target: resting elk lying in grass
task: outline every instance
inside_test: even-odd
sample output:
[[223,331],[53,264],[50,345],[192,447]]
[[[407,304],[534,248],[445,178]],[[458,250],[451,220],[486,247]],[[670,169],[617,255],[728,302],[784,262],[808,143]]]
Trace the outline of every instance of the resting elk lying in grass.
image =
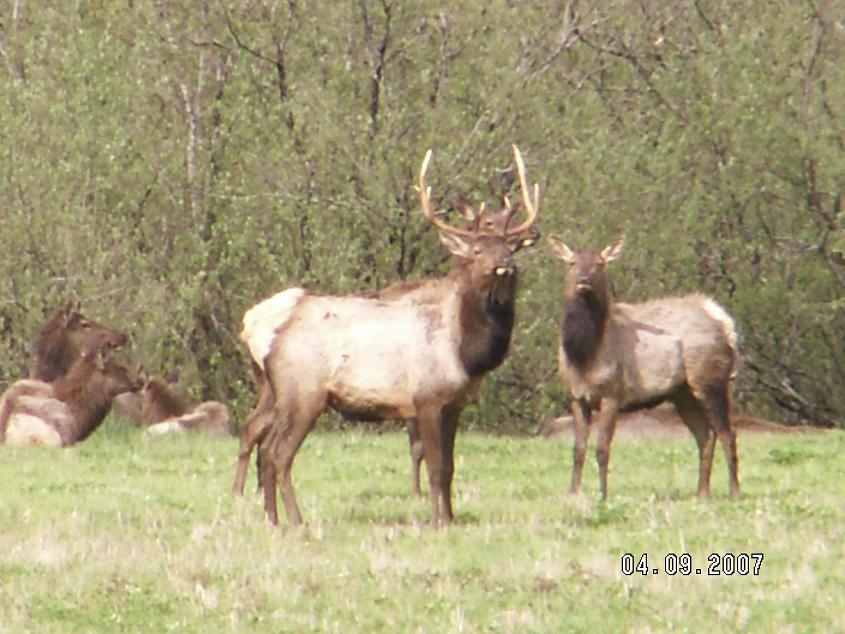
[[126,363],[104,356],[100,351],[81,354],[67,374],[51,383],[32,379],[22,379],[11,385],[0,399],[0,441],[13,445],[32,445],[52,447],[67,447],[85,439],[100,425],[108,412],[113,398],[119,393],[138,389],[142,386],[136,369],[130,368]]
[[137,426],[145,427],[148,434],[159,435],[174,432],[199,431],[218,436],[230,436],[229,424],[230,416],[228,408],[222,403],[215,401],[207,401],[194,406],[174,388],[179,378],[174,375],[164,379],[144,374],[141,378],[144,386],[139,390],[118,395],[114,400],[115,410],[122,416]]
[[[272,398],[270,386],[264,375],[264,360],[275,336],[275,328],[286,319],[292,307],[306,292],[302,289],[289,289],[253,306],[244,316],[241,337],[248,347],[252,360],[251,364],[260,386],[259,403],[254,411],[259,411],[268,406]],[[483,202],[477,209],[462,199],[458,205],[467,224],[464,232],[466,236],[505,236],[507,227],[517,210],[505,196],[503,209],[498,212],[489,212]],[[441,280],[424,279],[396,283],[377,292],[371,297],[386,301],[402,301],[416,303],[438,299]],[[243,495],[249,457],[254,447],[265,436],[268,426],[267,418],[250,416],[250,423],[243,427],[240,437],[241,443],[234,489],[236,495]],[[411,459],[411,486],[413,494],[421,495],[420,470],[424,455],[421,438],[416,420],[406,421]],[[533,246],[541,235],[534,223],[524,223],[519,229],[507,231],[507,240],[513,252]],[[516,166],[526,209],[531,210],[533,205],[526,181],[524,164],[518,150],[514,148]],[[539,196],[535,186],[535,202]],[[462,258],[455,255],[458,265]]]
[[36,360],[28,378],[49,382],[64,376],[81,355],[120,348],[126,345],[128,339],[127,335],[85,317],[74,309],[74,303],[70,301],[55,313],[42,327],[35,348]]
[[611,444],[618,412],[654,406],[663,401],[671,401],[695,438],[699,451],[698,497],[708,497],[715,442],[717,435],[726,455],[731,499],[738,499],[740,494],[736,437],[731,418],[731,391],[738,361],[737,336],[733,320],[713,298],[698,294],[660,299],[634,304],[613,303],[609,295],[606,265],[621,256],[623,241],[619,240],[599,252],[590,250],[574,251],[556,237],[550,236],[550,245],[556,256],[571,265],[565,280],[564,311],[560,332],[559,369],[563,382],[573,398],[572,411],[575,435],[571,492],[579,491],[592,413],[598,412],[596,456],[599,468],[602,499],[607,499],[607,475]]
[[[429,281],[425,293],[413,301],[386,301],[378,298],[322,296],[295,287],[273,298],[273,319],[264,328],[245,332],[253,358],[262,358],[271,397],[263,397],[244,428],[268,432],[260,446],[261,464],[260,479],[269,520],[277,523],[276,486],[278,482],[289,520],[300,524],[302,519],[292,486],[291,471],[294,457],[322,411],[329,407],[351,418],[417,420],[428,472],[433,522],[437,525],[453,521],[451,486],[454,469],[454,443],[460,411],[476,394],[483,376],[502,362],[508,350],[513,324],[516,292],[515,239],[535,223],[537,215],[537,186],[533,202],[525,191],[527,217],[519,226],[511,228],[509,220],[500,235],[487,235],[451,226],[435,217],[430,207],[430,190],[424,182],[430,156],[428,152],[421,168],[419,191],[424,216],[438,229],[441,240],[460,261],[446,277]],[[241,486],[246,464],[240,463],[238,476]],[[258,347],[261,341],[269,349],[266,353]]]

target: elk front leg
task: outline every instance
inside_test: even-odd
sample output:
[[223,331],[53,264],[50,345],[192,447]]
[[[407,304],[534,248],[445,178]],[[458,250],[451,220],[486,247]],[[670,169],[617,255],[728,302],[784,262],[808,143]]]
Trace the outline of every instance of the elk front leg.
[[460,408],[446,408],[443,414],[442,421],[441,443],[442,451],[442,476],[441,481],[442,489],[441,493],[443,512],[443,520],[445,524],[451,523],[454,519],[451,494],[451,488],[454,472],[454,445],[460,412]]
[[436,527],[441,527],[441,504],[443,488],[443,448],[441,434],[441,408],[434,406],[426,406],[418,408],[417,419],[429,480],[429,490],[432,512],[432,524]]
[[607,499],[608,493],[607,478],[610,454],[610,448],[614,434],[619,405],[615,399],[611,398],[604,398],[601,402],[598,417],[598,421],[596,457],[599,469],[601,493],[603,501]]
[[573,467],[570,494],[576,494],[580,489],[587,445],[589,434],[589,428],[591,412],[585,401],[576,400],[572,402],[571,409],[573,420],[573,434],[574,438],[573,451]]

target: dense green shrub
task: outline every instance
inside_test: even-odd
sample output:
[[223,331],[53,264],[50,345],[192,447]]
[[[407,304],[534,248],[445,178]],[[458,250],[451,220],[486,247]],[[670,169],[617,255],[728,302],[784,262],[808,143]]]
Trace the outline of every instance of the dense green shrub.
[[[615,294],[629,300],[696,290],[712,293],[735,315],[743,333],[746,362],[736,391],[740,407],[789,421],[841,426],[845,409],[843,179],[845,172],[845,34],[842,15],[828,3],[621,2],[598,8],[579,3],[458,2],[439,9],[408,1],[202,3],[101,3],[81,0],[47,7],[25,2],[0,4],[0,334],[0,378],[12,380],[26,370],[32,338],[46,315],[69,296],[80,299],[85,313],[134,333],[134,354],[162,373],[178,366],[194,394],[227,400],[242,414],[255,398],[245,353],[237,338],[243,311],[258,299],[295,283],[337,293],[370,290],[399,279],[440,273],[447,265],[433,233],[421,218],[412,185],[425,148],[437,150],[430,181],[443,208],[460,193],[492,205],[513,187],[509,144],[520,144],[531,176],[543,184],[541,227],[576,244],[600,245],[625,232],[629,249],[615,271]],[[485,428],[525,429],[566,407],[554,370],[561,273],[543,246],[519,257],[524,274],[512,355],[485,383],[480,403],[465,418]]]

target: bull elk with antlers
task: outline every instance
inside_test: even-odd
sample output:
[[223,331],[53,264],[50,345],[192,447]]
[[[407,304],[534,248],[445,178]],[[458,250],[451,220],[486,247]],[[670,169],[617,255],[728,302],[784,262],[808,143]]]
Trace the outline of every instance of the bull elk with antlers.
[[606,266],[621,255],[623,244],[621,239],[599,252],[591,250],[574,251],[558,238],[550,236],[549,241],[555,255],[570,265],[565,284],[563,317],[560,330],[559,369],[563,382],[573,398],[574,444],[571,492],[579,491],[592,413],[598,412],[596,456],[599,468],[602,499],[607,499],[607,470],[617,414],[671,401],[696,440],[699,451],[698,497],[708,497],[710,490],[710,479],[715,442],[718,437],[726,455],[731,499],[739,498],[737,446],[730,411],[732,385],[738,362],[737,335],[733,320],[713,298],[698,294],[659,299],[637,304],[613,303],[610,299]]
[[[430,191],[424,180],[432,152],[427,152],[421,168],[418,188],[423,214],[437,228],[442,243],[460,260],[445,277],[424,282],[413,299],[406,295],[392,300],[367,297],[317,295],[300,288],[287,289],[248,312],[243,335],[254,359],[261,359],[268,386],[243,429],[253,431],[252,444],[266,434],[261,444],[261,481],[268,519],[277,524],[276,487],[278,483],[289,520],[294,524],[303,521],[292,487],[291,469],[295,455],[320,414],[329,406],[347,417],[373,419],[391,418],[417,421],[428,471],[433,522],[437,525],[453,521],[451,486],[454,469],[454,443],[460,411],[476,394],[483,376],[503,362],[508,349],[514,320],[517,279],[513,257],[519,237],[535,224],[538,211],[538,186],[532,198],[525,182],[521,157],[514,146],[514,153],[521,173],[527,219],[512,228],[510,213],[499,235],[455,227],[436,217],[431,208]],[[235,489],[243,483],[250,446],[245,449],[243,436]]]
[[[272,395],[263,371],[263,359],[275,334],[274,328],[268,328],[266,324],[275,324],[285,318],[292,302],[301,295],[286,290],[251,308],[245,315],[241,337],[248,347],[252,358],[252,367],[260,386],[259,410]],[[477,209],[463,199],[457,204],[466,222],[466,229],[477,235],[503,235],[517,209],[506,196],[504,200],[504,209],[494,212],[487,210],[483,201]],[[420,302],[436,296],[439,286],[438,280],[424,279],[395,283],[374,293],[373,298],[388,301]],[[253,424],[245,426],[241,433],[241,446],[234,490],[236,495],[242,495],[244,487],[249,456],[256,445],[267,431],[266,419],[252,419],[263,422],[263,427]],[[421,465],[424,457],[421,439],[416,419],[406,421],[411,461],[411,494],[421,495],[420,477]],[[514,252],[533,246],[541,235],[535,224],[530,224],[520,231],[508,233],[510,243]],[[524,168],[520,158],[517,167],[522,188],[526,191]],[[455,258],[459,263],[461,258]]]
[[[488,211],[483,201],[477,209],[463,199],[458,205],[469,229],[479,235],[502,235],[516,212],[509,199],[504,196],[504,209],[497,212]],[[417,302],[424,298],[430,290],[437,287],[430,280],[419,280],[408,282],[399,282],[380,290],[375,297],[385,300]],[[422,442],[417,421],[413,419],[406,421],[411,462],[411,490],[413,495],[421,495],[420,476],[421,466],[424,456]],[[514,252],[534,245],[541,235],[533,223],[518,233],[510,234],[509,240]],[[523,192],[527,191],[524,173],[524,168],[520,158],[517,162],[517,167]]]

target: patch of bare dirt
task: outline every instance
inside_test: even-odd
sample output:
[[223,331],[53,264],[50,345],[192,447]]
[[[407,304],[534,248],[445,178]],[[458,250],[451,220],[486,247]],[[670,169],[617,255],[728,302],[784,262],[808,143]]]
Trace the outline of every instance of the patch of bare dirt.
[[[620,415],[617,424],[615,438],[656,438],[689,435],[689,431],[675,411],[673,406],[664,404],[654,408]],[[734,424],[739,435],[750,433],[816,433],[824,430],[806,425],[790,426],[756,417],[740,415],[734,417]],[[538,436],[549,437],[564,433],[571,434],[572,416],[563,416],[543,422],[538,431]]]

